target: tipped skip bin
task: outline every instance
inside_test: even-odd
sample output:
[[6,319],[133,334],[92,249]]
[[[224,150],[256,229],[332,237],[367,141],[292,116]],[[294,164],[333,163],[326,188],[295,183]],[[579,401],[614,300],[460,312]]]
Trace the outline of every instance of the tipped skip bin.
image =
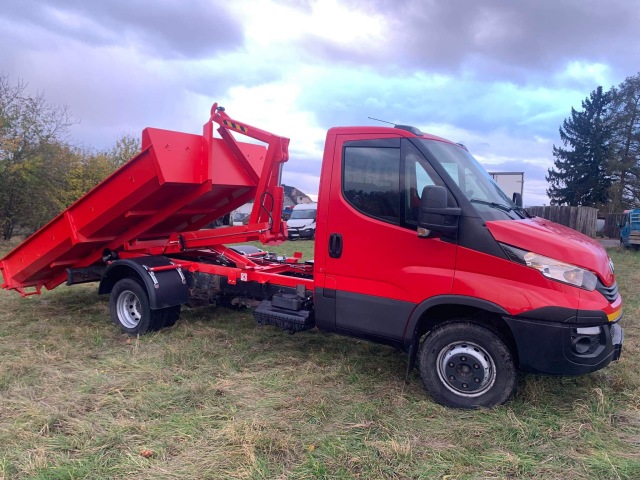
[[[0,260],[0,270],[3,276],[3,288],[16,290],[23,294],[38,293],[42,287],[52,289],[67,279],[66,269],[86,267],[100,262],[105,249],[118,250],[128,243],[145,240],[161,241],[176,232],[197,230],[253,199],[264,160],[266,148],[259,145],[238,143],[240,153],[232,151],[223,140],[198,135],[148,128],[143,131],[141,152]],[[238,161],[239,154],[245,157],[242,162]]]

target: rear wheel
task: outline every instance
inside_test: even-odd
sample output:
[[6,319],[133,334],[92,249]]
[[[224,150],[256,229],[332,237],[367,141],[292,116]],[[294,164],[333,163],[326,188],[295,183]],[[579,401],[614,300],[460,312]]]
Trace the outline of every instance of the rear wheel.
[[125,278],[118,281],[114,286],[111,293],[109,304],[111,320],[125,333],[142,335],[150,331],[156,330],[174,325],[180,316],[180,306],[152,310],[149,305],[148,295],[143,285],[131,278]]
[[508,400],[515,391],[516,381],[516,369],[511,353],[500,337],[489,328],[462,320],[448,323],[436,328],[428,334],[421,347],[419,354],[419,369],[425,388],[438,403],[455,408],[467,408],[490,407],[502,404]]

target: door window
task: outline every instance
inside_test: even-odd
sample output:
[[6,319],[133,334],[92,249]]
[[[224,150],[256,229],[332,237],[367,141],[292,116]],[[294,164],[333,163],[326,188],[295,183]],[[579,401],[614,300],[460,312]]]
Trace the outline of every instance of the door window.
[[345,146],[344,150],[343,181],[343,196],[354,208],[367,215],[394,224],[399,224],[400,220],[400,148],[353,146]]
[[[343,178],[342,185],[344,198],[359,211],[369,216],[391,223],[413,229],[417,228],[420,201],[424,187],[431,185],[445,185],[418,149],[409,142],[403,139],[402,148],[374,146],[366,146],[367,140],[362,140],[352,146],[345,144],[343,158]],[[455,207],[455,202],[450,198],[449,203]]]

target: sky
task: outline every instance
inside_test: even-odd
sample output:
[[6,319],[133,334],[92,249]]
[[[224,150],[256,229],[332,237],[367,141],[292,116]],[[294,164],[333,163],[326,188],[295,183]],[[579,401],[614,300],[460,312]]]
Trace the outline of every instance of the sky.
[[199,133],[214,101],[224,106],[232,118],[291,139],[289,160],[284,169],[283,182],[311,194],[317,193],[325,131],[332,126],[381,125],[367,117],[416,126],[423,131],[463,143],[488,171],[524,172],[524,205],[548,204],[545,176],[553,161],[552,146],[560,144],[559,125],[599,85],[607,89],[640,72],[640,6],[637,0],[369,0],[2,0],[0,15],[0,72],[12,83],[25,80],[31,93],[43,93],[48,103],[68,106],[76,122],[68,133],[74,143],[98,149],[110,147],[123,134],[139,135],[146,126]]

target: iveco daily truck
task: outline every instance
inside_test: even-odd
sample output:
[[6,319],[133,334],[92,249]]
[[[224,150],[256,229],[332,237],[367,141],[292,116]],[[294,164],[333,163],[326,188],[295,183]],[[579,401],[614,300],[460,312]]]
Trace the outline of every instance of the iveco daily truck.
[[[314,260],[301,261],[297,256],[285,258],[252,247],[232,246],[257,239],[267,246],[287,240],[287,224],[281,220],[283,195],[280,179],[290,140],[233,119],[215,103],[201,136],[149,128],[144,131],[140,153],[0,261],[4,287],[28,295],[66,283],[98,282],[99,293],[110,295],[110,317],[125,333],[140,334],[175,324],[183,305],[235,304],[255,307],[256,322],[295,331],[314,328],[392,345],[407,352],[407,374],[416,366],[427,390],[438,403],[461,408],[488,407],[506,402],[515,390],[517,371],[576,376],[603,368],[621,355],[623,333],[619,323],[623,309],[611,260],[600,244],[577,232],[540,218],[531,218],[504,194],[463,146],[409,127],[337,127],[327,131],[318,196]],[[207,224],[252,200],[253,208],[247,225],[204,230]],[[264,142],[264,146],[236,141],[239,134]]]

